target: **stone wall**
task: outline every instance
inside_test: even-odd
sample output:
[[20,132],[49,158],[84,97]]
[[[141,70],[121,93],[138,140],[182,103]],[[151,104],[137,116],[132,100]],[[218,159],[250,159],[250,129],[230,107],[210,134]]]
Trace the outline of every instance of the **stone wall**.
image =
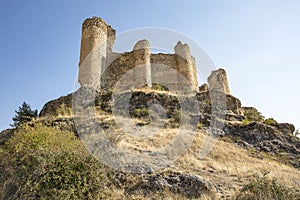
[[225,93],[226,94],[230,94],[229,84],[228,81],[227,77],[226,72],[225,70],[220,68],[220,69],[213,71],[212,72],[210,76],[208,78],[209,89],[212,90],[214,90]]
[[98,78],[101,74],[101,67],[105,62],[107,47],[107,24],[102,19],[95,17],[84,20],[82,26],[82,30],[81,47],[80,54],[79,73],[78,80],[81,86],[86,85],[94,87],[98,87],[100,84],[100,79]]
[[191,55],[189,46],[187,44],[183,44],[179,41],[174,48],[175,57],[177,62],[177,69],[190,83],[192,87],[195,91],[198,91],[198,82],[196,73],[196,69],[195,60]]
[[101,89],[104,90],[108,90],[112,88],[121,78],[125,73],[128,78],[128,82],[129,81],[133,80],[133,74],[129,74],[127,73],[130,69],[134,68],[134,60],[132,59],[133,55],[133,52],[125,52],[127,53],[120,54],[114,59],[110,65],[106,68],[101,77]]
[[[115,40],[116,34],[115,30],[99,17],[95,17],[84,20],[82,27],[82,34],[78,80],[81,86],[86,85],[100,88],[106,90],[110,90],[119,80],[122,77],[127,80],[125,87],[130,85],[135,86],[141,86],[143,85],[151,87],[152,83],[161,77],[162,73],[165,73],[164,77],[172,80],[167,80],[175,83],[173,85],[188,87],[198,92],[198,83],[196,73],[195,59],[191,56],[189,46],[180,42],[174,47],[174,54],[151,54],[149,41],[145,40],[138,41],[131,52],[119,53],[113,52],[113,45]],[[168,71],[167,67],[175,69],[173,71]],[[182,75],[178,76],[174,71],[178,72]],[[166,67],[159,67],[159,65],[163,65]],[[187,80],[182,81],[183,78]]]

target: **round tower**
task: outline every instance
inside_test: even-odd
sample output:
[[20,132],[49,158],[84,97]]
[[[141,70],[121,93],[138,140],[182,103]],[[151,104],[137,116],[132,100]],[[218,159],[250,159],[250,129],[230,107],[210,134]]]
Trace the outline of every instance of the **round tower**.
[[135,45],[133,49],[134,61],[134,66],[136,67],[140,66],[139,68],[135,69],[134,80],[135,81],[139,81],[137,82],[143,83],[149,87],[152,87],[151,74],[150,56],[151,56],[150,44],[149,41],[145,40],[139,40]]
[[196,68],[194,56],[193,58],[190,53],[190,49],[188,45],[186,44],[182,44],[179,40],[178,42],[174,48],[174,52],[176,57],[177,67],[178,72],[180,72],[187,80],[190,83],[193,90],[198,91],[198,83],[196,73]]
[[105,21],[97,17],[92,17],[94,18],[89,18],[84,21],[82,25],[82,29],[81,46],[80,53],[79,72],[78,81],[81,86],[86,86],[99,88],[100,84],[101,69],[105,66],[106,62],[107,42],[107,35],[108,27]]

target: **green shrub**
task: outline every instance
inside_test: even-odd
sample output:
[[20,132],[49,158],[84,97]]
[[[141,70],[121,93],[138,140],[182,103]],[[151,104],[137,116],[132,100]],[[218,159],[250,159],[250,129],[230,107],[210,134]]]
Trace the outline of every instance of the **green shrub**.
[[252,122],[246,119],[242,121],[242,124],[244,125],[248,125]]
[[254,108],[248,108],[246,109],[245,107],[244,116],[247,118],[245,119],[251,122],[262,122],[264,120],[264,116]]
[[108,178],[106,169],[86,151],[80,140],[75,137],[73,133],[58,130],[51,127],[46,127],[35,123],[35,127],[23,126],[18,129],[15,134],[5,145],[0,147],[0,157],[1,161],[0,168],[1,172],[0,177],[0,199],[75,199],[100,199],[109,196],[110,190],[108,189],[110,182]]
[[269,125],[273,125],[277,123],[273,118],[267,118],[269,119],[265,119],[263,123]]
[[188,123],[190,122],[190,118],[189,114],[182,112],[182,110],[180,110],[176,109],[172,114],[173,115],[171,115],[174,120],[174,122],[179,123]]
[[199,122],[197,125],[198,130],[199,129],[202,129],[204,125],[202,124],[204,123]]
[[68,107],[63,103],[57,108],[56,112],[57,116],[71,116],[73,113],[72,108]]
[[149,110],[146,108],[136,108],[135,110],[134,108],[134,111],[133,115],[138,118],[145,118],[149,116]]
[[300,198],[300,194],[298,190],[291,188],[289,188],[281,184],[274,178],[271,179],[267,177],[267,173],[263,173],[263,175],[261,176],[253,176],[248,184],[244,185],[240,191],[237,197],[238,200],[270,200],[268,199],[277,200],[295,200]]
[[167,87],[157,83],[152,83],[152,89],[160,91],[168,91],[168,88]]

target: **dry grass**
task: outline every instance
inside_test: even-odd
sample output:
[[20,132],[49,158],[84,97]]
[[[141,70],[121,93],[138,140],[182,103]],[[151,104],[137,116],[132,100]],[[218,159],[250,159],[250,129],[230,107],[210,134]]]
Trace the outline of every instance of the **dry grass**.
[[[196,136],[191,146],[174,164],[175,167],[181,170],[197,174],[208,179],[217,185],[221,185],[226,192],[226,195],[231,196],[248,180],[248,178],[256,174],[261,174],[262,170],[269,172],[269,178],[276,177],[280,182],[288,187],[300,188],[300,171],[292,167],[275,161],[264,154],[257,156],[250,151],[242,148],[230,142],[223,141],[219,139],[209,154],[205,158],[201,159],[198,157],[201,147],[206,136],[203,132],[197,132]],[[176,133],[177,129],[163,129],[151,137],[143,138],[138,138],[127,136],[122,139],[120,143],[120,147],[129,149],[134,151],[145,150],[153,151],[158,150],[168,144],[174,137]]]
[[[253,151],[244,149],[229,141],[221,140],[219,139],[214,146],[212,150],[205,158],[201,159],[199,157],[199,152],[206,137],[205,133],[198,131],[190,148],[178,159],[174,163],[174,168],[187,172],[197,174],[206,178],[219,187],[218,191],[222,194],[221,198],[232,198],[236,193],[247,181],[250,177],[256,174],[261,174],[262,170],[269,172],[269,178],[276,177],[279,182],[289,187],[300,188],[300,171],[290,166],[275,161],[269,156],[265,154],[260,154],[257,156]],[[120,129],[117,122],[110,131],[117,132],[124,134],[119,141],[118,146],[121,148],[137,152],[142,150],[149,151],[155,151],[159,150],[171,142],[178,130],[169,128],[161,129],[156,132],[144,132],[143,135],[152,134],[152,136],[146,137],[135,137],[137,135],[125,134]],[[150,198],[137,195],[129,198],[134,199],[184,199],[171,193],[164,196],[154,194]],[[115,119],[109,115],[98,115],[99,120],[109,123]],[[136,119],[132,119],[134,124],[132,131],[135,134],[138,132],[134,128],[143,128],[138,126],[139,123],[143,123],[143,121]],[[124,192],[122,190],[113,192],[117,195],[111,199],[125,199]],[[145,123],[144,130],[147,131],[152,130]],[[202,197],[202,199],[210,199],[210,197]]]
[[[198,159],[198,153],[205,137],[204,133],[197,133],[193,144],[189,150],[175,163],[183,169],[187,169],[190,171],[199,173],[205,177],[218,183],[226,182],[237,188],[248,179],[251,175],[259,174],[263,171],[270,172],[269,176],[270,178],[275,177],[283,184],[289,187],[300,188],[300,171],[290,166],[277,162],[266,157],[255,157],[248,151],[229,142],[218,140],[218,141],[208,156],[203,159]],[[202,173],[205,171],[210,171],[210,173]]]

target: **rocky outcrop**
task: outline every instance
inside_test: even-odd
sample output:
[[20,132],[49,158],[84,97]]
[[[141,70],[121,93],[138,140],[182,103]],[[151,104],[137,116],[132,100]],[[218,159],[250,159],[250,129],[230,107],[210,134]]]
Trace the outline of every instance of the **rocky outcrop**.
[[[283,154],[291,158],[289,162],[296,167],[300,167],[300,139],[292,135],[296,128],[292,124],[284,123],[277,123],[274,119],[268,122],[264,122],[263,117],[259,111],[252,107],[242,107],[241,101],[229,93],[227,77],[223,68],[213,72],[208,80],[209,86],[205,84],[200,87],[196,97],[197,104],[189,103],[190,107],[186,114],[190,116],[193,123],[196,125],[200,122],[205,130],[210,126],[212,122],[218,125],[211,130],[217,135],[230,137],[239,144],[244,147],[254,148],[258,151],[262,151],[276,155]],[[181,105],[179,101],[180,97],[165,90],[156,92],[152,90],[138,90],[128,91],[120,94],[118,105],[121,110],[125,103],[129,103],[129,117],[142,117],[145,122],[139,124],[147,124],[151,121],[148,108],[150,103],[160,104],[166,117],[164,129],[170,127],[175,128],[179,126]],[[57,116],[57,111],[63,103],[65,107],[72,108],[72,93],[46,103],[41,112],[39,117]],[[95,102],[90,102],[103,112],[110,114],[112,113],[112,91],[102,91],[96,95]],[[51,126],[76,132],[73,121],[68,119],[57,119],[52,122]],[[216,98],[214,104],[216,107],[215,111],[223,114],[221,118],[212,111],[212,97]],[[194,114],[193,110],[200,110],[199,114]],[[218,105],[223,102],[225,106],[219,108]],[[186,102],[190,101],[189,97],[184,97]],[[217,131],[217,127],[225,127]],[[130,96],[129,100],[124,97]],[[143,46],[145,42],[142,41]]]
[[214,185],[207,180],[199,176],[192,174],[185,174],[178,172],[170,172],[166,174],[161,173],[150,175],[145,176],[142,180],[127,190],[127,193],[132,194],[142,194],[146,196],[150,195],[153,192],[162,193],[165,191],[169,191],[176,194],[180,194],[188,198],[198,198],[205,194],[210,194],[211,196],[216,193],[216,189]]
[[57,99],[53,100],[50,101],[45,104],[39,114],[39,117],[56,116],[57,116],[57,110],[63,105],[68,108],[71,108],[72,106],[72,94],[68,94],[67,96],[63,96]]
[[[268,125],[263,123],[255,122],[248,125],[237,125],[227,124],[226,130],[227,135],[233,138],[234,141],[238,141],[238,143],[245,147],[245,144],[248,144],[248,147],[257,149],[258,151],[262,151],[279,156],[284,154],[287,162],[291,164],[296,168],[300,168],[300,139],[292,135],[293,126],[288,124],[280,124]],[[239,141],[243,141],[242,143]]]

